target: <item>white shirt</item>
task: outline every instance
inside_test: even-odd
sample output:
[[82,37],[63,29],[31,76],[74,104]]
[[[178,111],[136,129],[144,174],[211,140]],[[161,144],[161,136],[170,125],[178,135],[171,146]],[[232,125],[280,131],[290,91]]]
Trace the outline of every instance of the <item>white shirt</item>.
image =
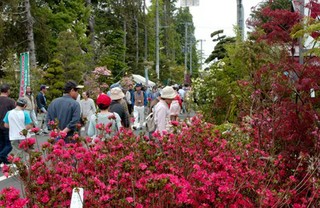
[[11,141],[14,140],[21,140],[25,139],[25,136],[21,135],[20,134],[21,131],[26,128],[26,125],[28,125],[32,123],[31,119],[28,113],[23,111],[23,110],[14,109],[6,113],[5,119],[3,119],[6,124],[9,124],[9,137]]
[[126,98],[127,103],[130,105],[132,104],[131,99],[131,93],[128,91],[127,91],[125,96]]
[[88,119],[89,120],[92,115],[96,113],[96,109],[95,104],[93,100],[94,99],[88,98],[87,100],[83,99],[80,102],[81,111],[82,115]]
[[161,100],[155,105],[154,109],[155,119],[155,124],[157,125],[156,132],[157,130],[161,133],[159,134],[162,134],[162,131],[167,130],[166,127],[169,120],[169,107],[167,103],[163,100]]
[[179,89],[178,92],[180,96],[180,97],[183,101],[185,94],[185,90],[183,89]]

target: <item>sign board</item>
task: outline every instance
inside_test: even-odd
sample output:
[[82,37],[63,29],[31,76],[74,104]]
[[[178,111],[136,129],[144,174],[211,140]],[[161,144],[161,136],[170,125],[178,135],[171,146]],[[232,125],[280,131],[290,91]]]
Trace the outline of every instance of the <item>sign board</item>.
[[19,97],[23,97],[25,93],[26,89],[27,86],[30,85],[29,74],[29,52],[25,52],[20,54],[20,82]]
[[181,2],[180,6],[183,7],[198,6],[199,6],[199,0],[181,0],[180,4]]
[[71,202],[70,207],[71,208],[83,208],[84,201],[83,200],[84,189],[82,188],[74,188],[72,194]]
[[311,98],[315,98],[315,92],[314,88],[311,88],[310,90],[310,94]]

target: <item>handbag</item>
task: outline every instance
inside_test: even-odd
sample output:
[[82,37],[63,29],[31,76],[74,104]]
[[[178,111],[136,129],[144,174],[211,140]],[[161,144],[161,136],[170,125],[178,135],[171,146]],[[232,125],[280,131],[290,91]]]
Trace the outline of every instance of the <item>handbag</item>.
[[156,126],[155,121],[154,114],[152,111],[146,118],[146,127],[148,132],[152,132],[156,130]]

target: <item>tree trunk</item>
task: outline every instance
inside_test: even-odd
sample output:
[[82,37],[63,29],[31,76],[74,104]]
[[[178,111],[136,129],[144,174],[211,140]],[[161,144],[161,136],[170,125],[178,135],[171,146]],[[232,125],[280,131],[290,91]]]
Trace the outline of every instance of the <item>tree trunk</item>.
[[136,38],[136,58],[135,65],[136,69],[138,69],[139,57],[139,28],[138,17],[136,16],[133,18],[135,19],[136,31],[136,36],[135,34]]
[[146,0],[144,0],[143,13],[144,23],[143,21],[144,25],[144,42],[145,40],[144,45],[144,61],[147,61],[148,59],[148,33],[147,28],[146,13]]
[[123,42],[124,47],[123,54],[123,61],[125,64],[126,59],[126,55],[127,45],[126,47],[127,41],[127,25],[126,20],[124,20],[123,25],[123,29],[124,33]]
[[92,47],[93,48],[94,48],[95,38],[95,32],[94,28],[95,22],[94,15],[92,13],[93,13],[92,4],[91,0],[86,0],[87,7],[90,7],[91,8],[91,14],[89,18],[88,24],[90,33],[90,44]]
[[27,30],[28,47],[30,58],[30,64],[31,68],[35,68],[37,63],[36,62],[36,53],[34,40],[33,25],[33,19],[31,13],[31,9],[30,2],[29,0],[25,0],[25,10],[26,14]]

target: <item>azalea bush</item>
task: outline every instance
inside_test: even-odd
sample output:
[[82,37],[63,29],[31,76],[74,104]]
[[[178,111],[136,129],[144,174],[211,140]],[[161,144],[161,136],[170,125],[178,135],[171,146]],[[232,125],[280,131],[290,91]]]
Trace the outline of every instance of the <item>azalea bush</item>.
[[[300,165],[288,168],[287,162],[281,154],[275,157],[260,149],[258,144],[250,135],[255,135],[256,129],[250,127],[253,121],[249,119],[241,125],[237,126],[218,127],[202,121],[201,117],[197,116],[186,122],[173,122],[173,132],[167,132],[162,136],[156,132],[151,139],[143,135],[135,136],[132,131],[123,129],[120,133],[107,140],[73,137],[74,143],[66,144],[63,139],[55,141],[56,136],[65,137],[57,131],[53,131],[47,143],[43,144],[40,150],[33,150],[35,140],[30,138],[21,143],[21,147],[30,155],[27,163],[23,163],[19,158],[10,157],[9,160],[16,164],[19,176],[25,187],[26,197],[28,202],[27,207],[69,207],[73,188],[78,187],[84,188],[84,207],[236,207],[277,207],[293,205],[293,207],[320,206],[319,182],[319,158],[300,153]],[[6,175],[12,174],[16,169],[6,166],[2,169]]]
[[26,199],[20,198],[20,192],[14,188],[12,187],[7,187],[9,188],[5,188],[1,191],[0,192],[0,207],[11,208],[17,208],[24,207],[26,204],[27,206],[28,200]]

